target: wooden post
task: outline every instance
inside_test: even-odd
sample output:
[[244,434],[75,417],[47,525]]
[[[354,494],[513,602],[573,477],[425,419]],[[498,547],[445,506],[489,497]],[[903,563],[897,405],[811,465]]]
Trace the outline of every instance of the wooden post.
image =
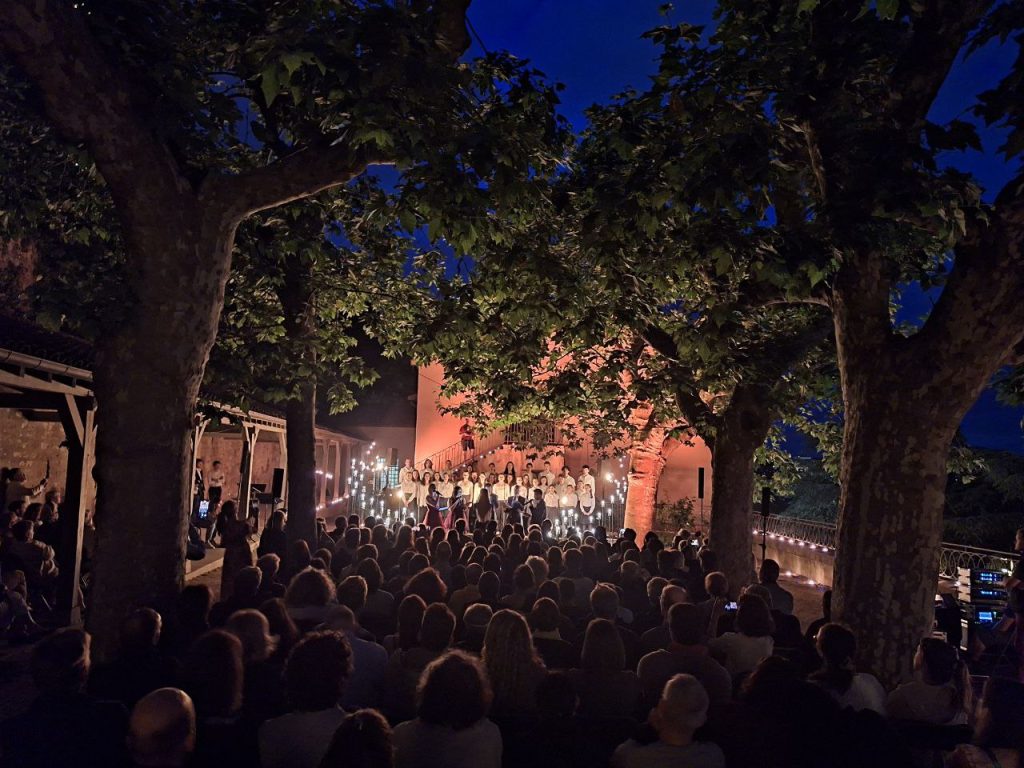
[[239,508],[239,516],[243,519],[248,518],[251,495],[252,473],[255,447],[261,428],[257,425],[243,422],[242,426],[244,442],[240,469]]
[[61,512],[61,546],[58,554],[60,571],[57,592],[57,611],[63,623],[70,626],[80,626],[83,621],[82,608],[82,596],[79,584],[81,575],[85,506],[89,477],[87,470],[95,445],[95,433],[94,424],[95,402],[92,398],[67,395],[60,411],[61,418],[68,444],[68,458],[64,502]]

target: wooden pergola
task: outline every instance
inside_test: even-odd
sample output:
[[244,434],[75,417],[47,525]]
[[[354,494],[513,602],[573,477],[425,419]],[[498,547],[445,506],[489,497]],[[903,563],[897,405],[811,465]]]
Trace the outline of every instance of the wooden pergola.
[[[60,572],[57,595],[57,610],[62,621],[73,626],[82,622],[81,592],[78,588],[82,570],[83,536],[92,471],[95,459],[96,403],[93,393],[94,350],[89,343],[69,335],[47,331],[27,321],[0,315],[0,408],[18,410],[30,421],[59,421],[63,428],[68,456],[64,498],[61,508],[62,532]],[[223,416],[217,424],[207,418],[198,421],[193,434],[193,456],[205,431],[239,428],[243,442],[238,499],[241,509],[248,510],[252,494],[253,457],[258,440],[272,434],[280,446],[281,466],[286,466],[286,422],[282,416],[226,406],[216,406]],[[343,494],[346,482],[347,458],[366,441],[318,426],[315,430],[319,504],[326,504]]]

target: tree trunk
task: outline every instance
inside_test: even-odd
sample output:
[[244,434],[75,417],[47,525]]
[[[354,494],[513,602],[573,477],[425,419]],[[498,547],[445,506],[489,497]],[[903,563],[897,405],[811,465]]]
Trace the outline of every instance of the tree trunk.
[[712,496],[710,526],[710,545],[717,557],[718,567],[728,578],[731,594],[736,595],[741,587],[751,582],[754,572],[751,520],[754,485],[754,454],[766,438],[771,422],[768,388],[740,383],[736,388],[726,409],[719,416],[712,446]]
[[288,498],[288,515],[287,530],[289,542],[304,540],[310,545],[311,551],[316,550],[316,492],[315,439],[316,393],[315,380],[299,384],[298,396],[288,401],[286,407]]
[[99,659],[111,654],[122,619],[134,608],[150,605],[164,612],[172,607],[183,580],[185,543],[191,500],[191,436],[196,402],[206,362],[215,337],[230,261],[235,225],[222,221],[202,221],[193,208],[168,213],[164,230],[141,229],[128,238],[133,263],[146,265],[132,276],[133,302],[119,332],[101,342],[94,376],[98,407],[95,472],[98,482],[96,525],[98,538],[87,621]]
[[283,310],[283,317],[289,356],[293,361],[293,372],[305,368],[311,372],[303,378],[289,381],[293,394],[286,405],[288,462],[288,516],[287,531],[289,542],[305,540],[312,550],[316,550],[316,495],[315,438],[316,404],[315,350],[316,320],[312,279],[313,262],[297,256],[286,260],[283,266],[282,282],[277,291]]
[[655,506],[658,485],[666,462],[663,452],[666,439],[666,432],[663,428],[655,427],[646,432],[642,440],[634,441],[629,453],[630,468],[627,478],[627,493],[624,514],[624,526],[635,530],[637,534],[637,541],[642,544],[644,536],[655,527]]
[[915,409],[897,390],[852,392],[846,399],[846,425],[842,461],[840,511],[833,582],[833,617],[851,627],[857,635],[860,664],[875,673],[887,688],[910,678],[914,646],[931,631],[938,570],[938,559],[947,472],[946,464],[951,434],[940,426],[945,420],[937,411],[930,416]]

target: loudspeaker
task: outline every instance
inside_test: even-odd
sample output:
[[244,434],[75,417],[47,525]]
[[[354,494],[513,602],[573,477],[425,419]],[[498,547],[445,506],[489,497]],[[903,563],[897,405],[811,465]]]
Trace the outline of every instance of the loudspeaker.
[[273,470],[273,475],[271,491],[271,496],[274,498],[283,498],[285,470],[279,467]]
[[761,501],[761,516],[766,517],[770,516],[771,491],[769,487],[766,486],[762,488]]
[[389,462],[388,466],[396,467],[399,466],[398,448],[391,448],[389,451]]
[[698,470],[698,479],[697,494],[699,499],[705,499],[705,469],[701,466]]

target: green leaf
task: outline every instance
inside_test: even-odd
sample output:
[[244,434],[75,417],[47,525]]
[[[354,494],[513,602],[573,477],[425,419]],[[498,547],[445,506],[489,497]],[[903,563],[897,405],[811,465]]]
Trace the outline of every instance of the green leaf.
[[814,11],[816,7],[820,4],[820,0],[800,0],[798,4],[797,11],[798,14],[810,13]]
[[899,0],[876,0],[876,12],[880,18],[890,20],[895,19],[899,9]]
[[272,104],[278,95],[281,89],[281,84],[279,78],[279,68],[276,63],[267,67],[261,74],[261,90],[265,101],[268,106]]

